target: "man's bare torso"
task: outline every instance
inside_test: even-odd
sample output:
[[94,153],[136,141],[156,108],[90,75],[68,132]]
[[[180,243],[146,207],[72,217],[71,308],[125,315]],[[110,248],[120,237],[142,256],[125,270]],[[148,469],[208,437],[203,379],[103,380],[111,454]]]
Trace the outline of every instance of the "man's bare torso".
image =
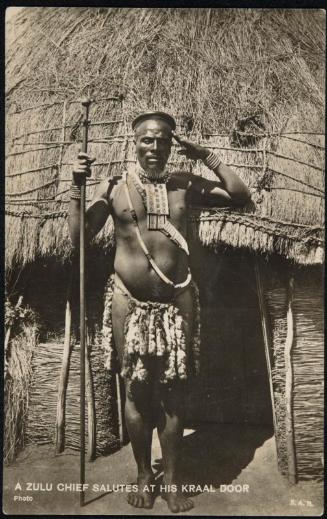
[[[164,283],[151,267],[139,243],[131,216],[125,192],[123,188],[123,181],[119,179],[113,189],[111,200],[112,213],[115,226],[116,246],[116,251],[114,267],[117,273],[133,296],[140,300],[150,300],[164,302],[172,298],[174,289]],[[160,231],[147,229],[146,214],[142,199],[130,177],[128,183],[130,194],[137,216],[138,222],[142,237],[151,255],[161,270],[175,283],[180,283],[186,279],[188,271],[188,257],[182,250]],[[168,182],[167,187],[171,222],[186,239],[187,228],[188,182],[187,176],[175,174]]]

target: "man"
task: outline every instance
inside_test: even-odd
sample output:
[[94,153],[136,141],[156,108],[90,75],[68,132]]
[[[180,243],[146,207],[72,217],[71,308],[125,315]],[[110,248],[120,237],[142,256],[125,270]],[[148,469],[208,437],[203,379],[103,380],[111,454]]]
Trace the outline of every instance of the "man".
[[[109,215],[113,217],[116,237],[115,278],[111,304],[112,327],[116,349],[126,388],[126,402],[125,409],[126,423],[138,471],[138,492],[128,494],[128,502],[135,507],[153,508],[153,474],[151,464],[151,447],[153,427],[157,428],[162,451],[165,491],[162,495],[172,513],[185,512],[193,508],[193,502],[180,492],[177,470],[178,451],[183,433],[183,387],[185,379],[191,375],[196,353],[192,346],[196,332],[197,310],[194,303],[196,295],[188,265],[188,249],[186,239],[187,209],[190,204],[205,206],[242,206],[250,197],[249,190],[232,170],[221,162],[218,156],[201,146],[182,139],[175,134],[176,124],[171,116],[162,112],[148,112],[137,117],[132,124],[135,134],[134,140],[137,158],[137,164],[133,171],[103,182],[98,186],[86,215],[86,238],[90,241],[103,226]],[[90,168],[93,161],[87,154],[80,153],[74,167],[69,212],[69,226],[73,244],[78,247],[79,237],[80,178],[90,175]],[[166,171],[166,166],[171,150],[173,137],[181,147],[179,153],[193,160],[201,160],[218,175],[216,182],[188,173]]]

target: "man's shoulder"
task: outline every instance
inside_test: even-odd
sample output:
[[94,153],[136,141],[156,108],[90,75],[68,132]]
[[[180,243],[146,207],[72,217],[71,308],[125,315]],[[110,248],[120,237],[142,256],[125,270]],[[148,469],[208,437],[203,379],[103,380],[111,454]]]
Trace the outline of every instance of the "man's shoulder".
[[108,182],[107,187],[107,192],[106,194],[108,199],[112,198],[117,187],[118,187],[122,180],[123,176],[121,175],[114,175],[114,176],[107,179]]
[[123,177],[123,175],[114,175],[114,176],[107,179],[109,183],[110,184],[115,185],[119,183],[119,181],[121,181]]
[[115,189],[119,184],[123,176],[119,175],[115,175],[115,176],[106,178],[101,180],[97,188],[97,192],[99,197],[109,200],[113,195],[113,193]]
[[188,188],[190,183],[195,177],[191,172],[184,170],[175,170],[171,175],[171,180],[179,186],[179,187],[187,189]]

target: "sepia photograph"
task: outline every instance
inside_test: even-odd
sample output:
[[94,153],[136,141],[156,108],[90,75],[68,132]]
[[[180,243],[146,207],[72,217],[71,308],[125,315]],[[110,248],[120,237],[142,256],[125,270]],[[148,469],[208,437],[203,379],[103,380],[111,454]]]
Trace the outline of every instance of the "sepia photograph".
[[5,22],[5,305],[2,511],[8,515],[65,515],[321,516],[324,508],[324,267],[326,10],[320,9],[90,7],[8,7]]

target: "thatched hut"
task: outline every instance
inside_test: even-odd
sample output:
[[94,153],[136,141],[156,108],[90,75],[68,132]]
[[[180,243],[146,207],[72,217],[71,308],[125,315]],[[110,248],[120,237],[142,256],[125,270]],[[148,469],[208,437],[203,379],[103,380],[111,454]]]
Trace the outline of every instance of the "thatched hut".
[[[201,382],[193,387],[188,409],[189,421],[273,421],[280,469],[292,479],[321,478],[323,443],[323,330],[322,285],[324,198],[324,14],[321,10],[163,9],[91,8],[25,8],[7,24],[6,77],[6,264],[8,297],[14,305],[20,294],[39,317],[39,344],[33,350],[27,425],[23,434],[31,441],[51,442],[55,433],[58,381],[67,384],[67,371],[63,370],[71,354],[66,407],[66,445],[77,446],[77,362],[78,334],[69,334],[74,325],[74,296],[67,297],[72,259],[66,219],[71,166],[81,142],[80,96],[87,94],[93,98],[90,114],[90,153],[97,157],[87,188],[88,201],[99,179],[116,174],[135,161],[130,123],[133,116],[142,109],[165,109],[176,117],[179,132],[220,153],[250,187],[253,201],[241,209],[213,209],[193,208],[189,217],[189,241],[193,253],[192,268],[200,287],[202,307],[203,351]],[[88,291],[90,340],[89,413],[96,413],[98,453],[108,452],[119,445],[119,412],[114,377],[103,370],[100,341],[103,286],[112,269],[114,239],[111,219],[89,249],[88,265],[96,274]],[[203,166],[182,161],[173,149],[171,167],[211,176]],[[45,421],[36,434],[33,422]],[[63,344],[66,352],[61,369]],[[103,394],[101,402],[93,396]]]

